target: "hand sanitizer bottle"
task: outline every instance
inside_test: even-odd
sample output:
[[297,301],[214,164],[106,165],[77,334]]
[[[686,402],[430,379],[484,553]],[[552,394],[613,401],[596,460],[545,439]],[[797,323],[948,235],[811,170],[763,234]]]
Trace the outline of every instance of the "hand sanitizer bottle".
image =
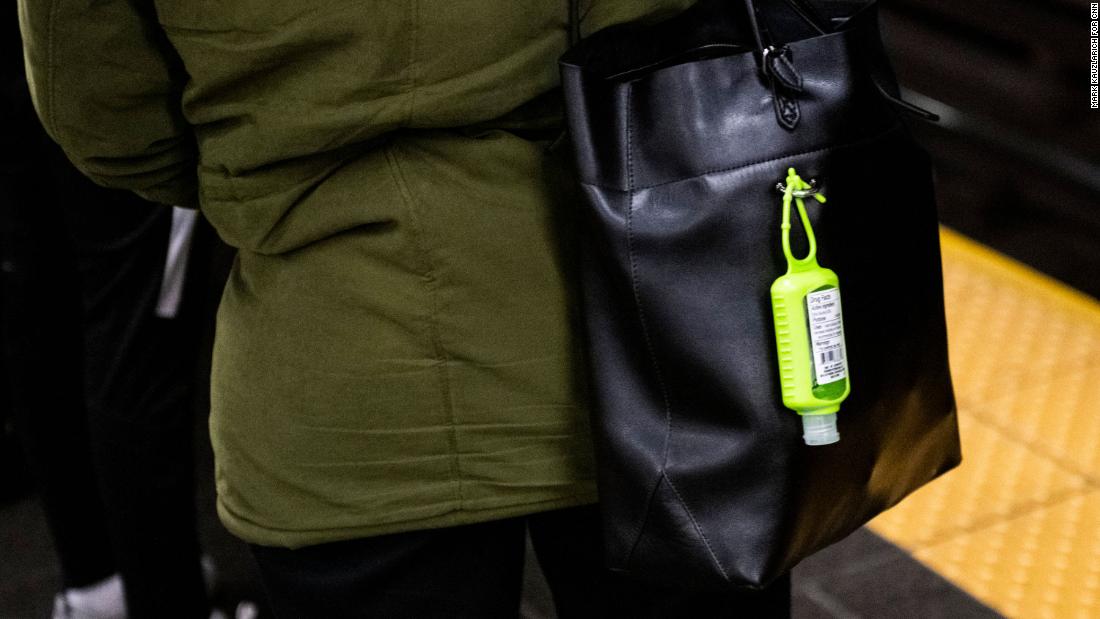
[[[786,274],[778,278],[770,288],[777,344],[782,398],[785,406],[799,413],[803,422],[804,440],[807,445],[828,445],[839,441],[836,416],[842,402],[850,392],[838,277],[834,272],[818,265],[816,258],[816,242],[803,199],[811,196],[823,204],[826,198],[798,176],[793,168],[789,168],[786,183],[778,185],[783,193],[782,244],[788,267]],[[794,258],[790,246],[790,216],[792,200],[796,203],[809,246],[808,255],[802,258]]]

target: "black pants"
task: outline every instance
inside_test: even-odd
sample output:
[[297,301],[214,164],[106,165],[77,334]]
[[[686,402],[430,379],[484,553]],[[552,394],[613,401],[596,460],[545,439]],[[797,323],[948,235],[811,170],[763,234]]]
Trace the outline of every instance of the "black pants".
[[48,164],[38,156],[47,146],[43,143],[15,166],[5,169],[0,177],[0,256],[3,266],[0,282],[0,335],[4,360],[6,390],[10,397],[10,418],[29,463],[61,563],[64,586],[80,587],[102,579],[115,571],[97,480],[91,463],[90,442],[83,391],[83,333],[81,325],[81,296],[74,249],[62,212],[52,197],[53,185]]
[[784,618],[790,616],[790,580],[787,576],[763,591],[688,594],[635,583],[602,568],[598,513],[594,505],[466,526],[410,532],[313,546],[295,550],[257,546],[252,547],[277,618],[399,618],[422,619],[465,618],[490,619],[518,617],[525,547],[525,529],[529,530],[540,566],[547,577],[559,618],[701,619],[742,617],[756,619]]
[[64,585],[79,588],[119,571],[123,576],[131,618],[205,617],[210,613],[201,572],[195,518],[193,471],[194,406],[192,400],[197,349],[197,307],[184,307],[177,319],[165,320],[155,315],[171,220],[171,208],[145,202],[128,193],[101,189],[78,174],[51,143],[27,152],[25,170],[8,170],[0,184],[4,235],[3,338],[15,422],[38,486],[61,565]]

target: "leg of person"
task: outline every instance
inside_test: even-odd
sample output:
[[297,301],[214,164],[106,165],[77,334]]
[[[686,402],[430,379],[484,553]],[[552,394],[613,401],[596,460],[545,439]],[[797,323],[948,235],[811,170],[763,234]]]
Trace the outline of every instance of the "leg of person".
[[708,593],[689,593],[636,582],[604,568],[599,513],[596,504],[536,514],[529,517],[528,526],[537,556],[551,590],[560,619],[599,617],[631,619],[689,617],[694,619],[731,618],[777,619],[790,617],[790,578],[786,575],[762,591],[739,591]]
[[116,571],[102,504],[92,464],[83,389],[83,349],[80,325],[80,294],[73,249],[65,232],[65,220],[51,197],[51,184],[44,178],[45,168],[32,147],[17,167],[0,176],[0,248],[4,267],[0,279],[0,295],[4,300],[4,317],[0,327],[13,422],[33,477],[59,561],[63,587],[70,589],[84,588],[102,582]]
[[200,550],[196,528],[194,485],[194,409],[192,400],[197,339],[185,317],[168,320],[155,316],[171,223],[171,208],[146,202],[126,192],[108,191],[91,185],[62,160],[54,166],[59,185],[70,189],[62,198],[78,251],[77,258],[83,292],[86,393],[88,405],[93,455],[107,512],[116,559],[125,584],[127,603],[131,619],[209,616],[210,608],[200,564]]
[[317,545],[294,550],[260,546],[251,547],[277,618],[317,618],[334,619],[373,617],[423,619],[515,619],[519,609],[524,547],[524,522],[521,517],[457,527],[417,531]]

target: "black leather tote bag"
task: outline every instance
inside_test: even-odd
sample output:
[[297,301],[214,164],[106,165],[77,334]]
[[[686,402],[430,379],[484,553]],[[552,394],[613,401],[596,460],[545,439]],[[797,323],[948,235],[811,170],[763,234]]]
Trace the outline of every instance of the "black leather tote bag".
[[[608,566],[646,580],[693,591],[763,586],[817,550],[837,541],[961,461],[956,412],[948,365],[941,265],[930,161],[903,123],[905,110],[880,40],[874,3],[743,2],[705,2],[662,24],[616,26],[579,41],[561,60],[569,129],[583,194],[581,288],[595,410],[593,420]],[[839,275],[851,392],[837,415],[841,441],[824,447],[803,444],[800,417],[781,402],[769,286],[787,269],[780,243],[781,184],[790,166],[814,181],[828,203],[808,202],[820,263]]]

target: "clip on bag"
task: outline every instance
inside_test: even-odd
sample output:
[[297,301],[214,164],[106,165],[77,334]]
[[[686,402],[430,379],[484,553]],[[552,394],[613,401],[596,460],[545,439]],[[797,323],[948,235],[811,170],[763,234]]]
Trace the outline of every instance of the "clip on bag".
[[[811,554],[847,535],[961,461],[955,405],[948,365],[941,265],[930,161],[903,124],[900,111],[930,115],[902,101],[879,36],[874,2],[739,1],[703,2],[662,24],[613,26],[575,44],[561,61],[569,130],[584,197],[582,221],[582,296],[595,408],[593,421],[608,566],[641,579],[691,590],[764,586]],[[784,405],[771,285],[789,269],[782,228],[786,181],[799,183],[794,197],[823,197],[802,203],[802,246],[815,245],[817,260],[838,278],[844,313],[839,348],[810,321],[840,320],[840,307],[824,315],[800,307],[789,327],[812,335],[801,349],[843,357],[842,365],[823,368],[846,380],[835,421],[840,441],[814,446],[799,414]],[[823,374],[799,372],[812,378],[815,395]]]

